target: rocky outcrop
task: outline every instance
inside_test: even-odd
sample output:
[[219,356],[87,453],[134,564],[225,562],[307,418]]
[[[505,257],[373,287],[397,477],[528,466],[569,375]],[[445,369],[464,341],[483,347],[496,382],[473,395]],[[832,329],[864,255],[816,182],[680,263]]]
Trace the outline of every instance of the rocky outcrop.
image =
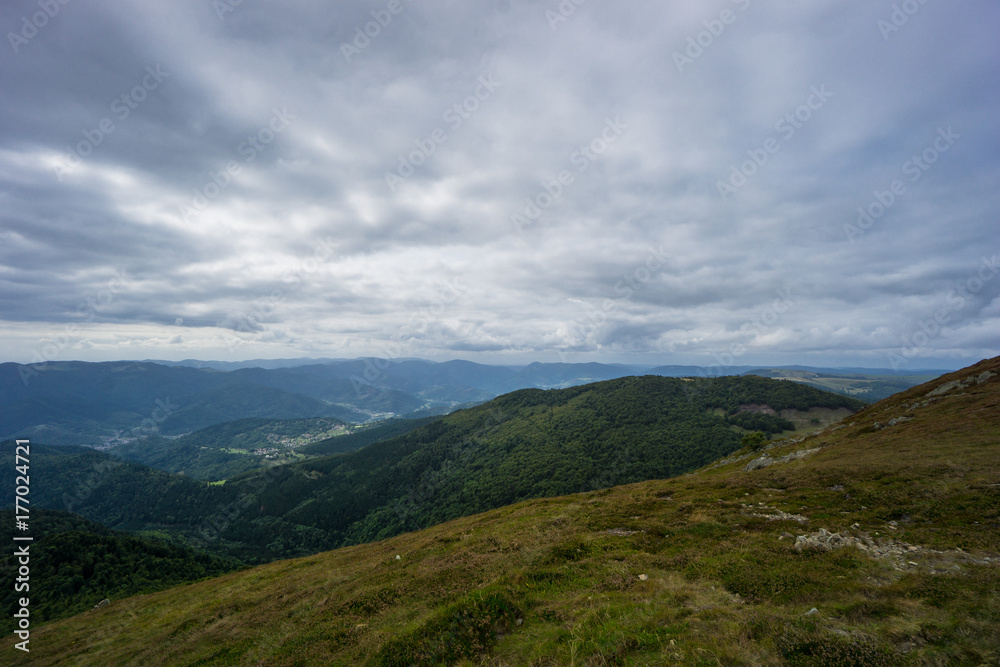
[[801,515],[791,514],[780,509],[766,506],[761,503],[756,506],[752,505],[742,504],[745,510],[747,516],[762,518],[769,520],[789,520],[801,523],[805,523],[809,520]]
[[791,461],[801,459],[818,451],[819,448],[800,450],[781,457],[773,458],[766,454],[749,462],[743,469],[746,473],[755,470],[767,467],[771,465],[790,462]]
[[880,422],[875,422],[872,427],[875,430],[880,430],[887,427],[891,427],[911,420],[915,418],[911,416],[902,416],[891,419],[887,424],[883,424]]
[[[809,550],[824,551],[849,547],[854,547],[874,558],[889,560],[898,570],[924,566],[930,568],[932,573],[953,572],[961,569],[959,563],[989,564],[1000,563],[1000,559],[984,556],[976,557],[960,549],[945,551],[910,544],[897,540],[886,539],[874,540],[866,533],[851,534],[833,533],[821,528],[814,533],[797,536],[794,547],[797,551]],[[852,529],[858,528],[858,524],[853,524]]]
[[997,374],[991,371],[985,371],[977,376],[970,376],[963,379],[946,382],[936,388],[925,395],[925,397],[931,397],[941,395],[957,389],[966,388],[986,382]]
[[844,536],[839,533],[832,533],[821,527],[817,532],[811,534],[797,535],[794,547],[797,551],[809,550],[820,551],[829,551],[837,548],[841,548],[858,544],[858,539],[848,536]]

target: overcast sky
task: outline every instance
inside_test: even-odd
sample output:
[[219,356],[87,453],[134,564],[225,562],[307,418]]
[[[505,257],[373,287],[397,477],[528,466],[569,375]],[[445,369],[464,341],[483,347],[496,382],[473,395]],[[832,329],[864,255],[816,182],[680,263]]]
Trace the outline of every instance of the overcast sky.
[[0,18],[0,361],[367,356],[463,358],[486,362],[567,361],[726,364],[791,363],[901,368],[955,367],[1000,353],[1000,48],[1000,3],[822,0],[802,3],[755,0],[691,2],[571,0],[339,1],[184,0],[93,3],[80,0],[6,1]]

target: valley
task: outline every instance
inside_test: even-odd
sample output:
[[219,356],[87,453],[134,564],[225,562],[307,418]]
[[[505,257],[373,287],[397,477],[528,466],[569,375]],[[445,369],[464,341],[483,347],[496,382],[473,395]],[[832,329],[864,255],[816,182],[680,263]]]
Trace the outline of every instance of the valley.
[[[142,597],[131,597],[37,629],[36,664],[139,664],[151,661],[175,664],[472,664],[487,660],[492,664],[808,664],[989,663],[1000,640],[1000,541],[1000,359],[993,359],[883,400],[822,431],[774,441],[758,453],[734,448],[718,462],[670,479],[653,479],[549,498],[527,500],[382,540],[267,565]],[[519,392],[503,405],[541,423],[562,402]],[[468,427],[491,429],[488,413],[471,412]],[[700,408],[715,394],[710,384],[693,402]],[[322,479],[335,469],[311,468]],[[729,388],[732,399],[741,401],[740,389]],[[586,391],[574,396],[585,406]]]
[[860,369],[757,368],[746,366],[635,366],[594,363],[533,363],[523,366],[496,366],[457,360],[439,363],[416,359],[387,360],[370,358],[351,360],[289,360],[261,363],[264,367],[222,362],[49,362],[38,364],[0,363],[0,439],[26,438],[52,445],[78,445],[108,450],[119,447],[135,450],[134,442],[144,438],[174,438],[239,419],[334,419],[353,424],[439,415],[488,401],[500,395],[527,388],[567,388],[595,382],[642,375],[701,378],[743,374],[793,380],[870,402],[936,377],[945,371],[894,372],[868,369],[868,375],[859,376]]
[[[107,527],[167,539],[254,564],[382,538],[533,497],[551,496],[684,473],[740,448],[741,433],[761,429],[776,433],[793,424],[770,415],[755,415],[751,424],[741,406],[759,401],[779,410],[858,410],[864,403],[792,382],[752,377],[725,377],[693,381],[644,375],[555,390],[526,389],[441,417],[376,424],[294,449],[294,463],[269,466],[265,455],[250,456],[235,451],[266,440],[277,427],[291,434],[340,427],[338,422],[241,420],[175,439],[144,440],[120,456],[83,447],[34,445],[33,466],[47,482],[35,492],[33,503],[44,508],[70,510]],[[0,497],[12,503],[11,480],[0,479]]]
[[4,0],[7,52],[0,73],[0,437],[0,633],[0,665],[100,667],[648,667],[1000,666],[1000,215],[1000,85],[1000,2],[606,2],[555,0],[293,2]]

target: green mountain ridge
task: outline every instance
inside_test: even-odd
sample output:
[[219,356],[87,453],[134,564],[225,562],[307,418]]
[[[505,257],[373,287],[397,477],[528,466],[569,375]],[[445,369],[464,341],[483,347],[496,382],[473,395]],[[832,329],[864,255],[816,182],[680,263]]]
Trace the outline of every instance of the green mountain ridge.
[[[724,664],[795,665],[996,664],[1000,634],[1000,359],[992,359],[884,400],[823,431],[773,443],[763,452],[738,451],[692,474],[565,496],[525,501],[388,539],[267,565],[143,597],[129,598],[32,631],[33,664],[376,665],[579,665]],[[508,396],[507,410],[526,409],[536,421],[560,406],[559,392],[544,392],[547,402],[527,391]],[[690,385],[689,401],[701,408],[714,404],[712,385]],[[587,403],[587,390],[560,399]]]
[[[542,497],[682,474],[739,448],[740,435],[725,418],[710,413],[716,408],[735,415],[743,404],[760,402],[779,410],[821,408],[860,408],[862,403],[792,383],[755,378],[720,378],[702,383],[655,376],[625,378],[560,390],[527,389],[508,394],[483,405],[455,413],[401,437],[372,445],[348,457],[307,461],[282,468],[259,498],[264,508],[298,523],[323,529],[345,544],[370,541],[534,497]],[[257,479],[253,473],[231,481],[234,487]],[[359,489],[356,479],[366,480]]]
[[[329,417],[351,422],[445,413],[463,405],[476,404],[522,388],[560,388],[642,374],[682,377],[757,372],[745,366],[718,367],[676,366],[650,367],[592,363],[534,363],[521,367],[493,366],[457,360],[438,363],[415,359],[308,360],[265,368],[229,363],[199,362],[163,363],[130,361],[90,363],[68,361],[33,364],[0,363],[0,439],[19,437],[47,443],[104,447],[151,435],[181,435],[224,422],[250,417],[278,419]],[[871,400],[887,391],[904,389],[915,382],[911,372],[870,371],[869,379],[843,378],[833,369],[788,368],[775,376],[799,379],[804,375],[835,374],[822,380],[820,388]],[[844,369],[846,374],[865,369]],[[773,368],[759,373],[775,374]]]
[[[30,512],[30,573],[27,590],[17,591],[13,585],[4,585],[0,603],[4,620],[4,632],[11,633],[14,629],[14,613],[18,609],[17,600],[26,596],[31,602],[31,620],[36,623],[67,617],[90,609],[104,600],[121,598],[163,590],[180,584],[220,575],[244,566],[239,561],[197,552],[158,540],[113,531],[71,513],[47,510]],[[7,544],[15,544],[14,511],[5,509],[0,512]],[[13,550],[5,550],[0,556],[0,571],[5,573],[18,569]]]
[[[397,437],[369,445],[357,451],[244,473],[216,486],[121,461],[88,449],[33,446],[32,470],[47,482],[32,493],[34,506],[70,510],[111,528],[151,533],[248,562],[263,562],[381,538],[532,497],[549,496],[680,474],[738,449],[741,433],[725,415],[738,413],[742,404],[768,404],[776,410],[822,408],[859,409],[861,402],[798,384],[753,377],[692,380],[648,376],[630,377],[561,390],[520,390],[473,408],[458,411]],[[0,478],[0,499],[12,505],[12,480]]]
[[[45,364],[25,365],[0,363],[0,438],[28,438],[51,444],[84,444],[95,447],[154,434],[176,435],[244,417],[283,418],[330,417],[350,421],[365,421],[388,400],[380,390],[369,387],[359,394],[348,380],[339,380],[339,402],[285,390],[253,372],[229,373],[214,370],[159,366],[155,364],[132,362],[85,363],[81,362],[52,362]],[[406,405],[419,408],[420,402],[410,396]]]

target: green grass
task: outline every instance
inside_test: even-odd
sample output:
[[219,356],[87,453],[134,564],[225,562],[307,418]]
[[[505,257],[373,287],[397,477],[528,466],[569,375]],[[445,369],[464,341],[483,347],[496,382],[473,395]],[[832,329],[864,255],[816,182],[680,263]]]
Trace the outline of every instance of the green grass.
[[[122,600],[62,621],[33,629],[32,664],[377,665],[891,665],[998,664],[1000,650],[1000,376],[907,413],[905,405],[921,400],[930,387],[919,387],[865,409],[842,425],[769,450],[773,458],[800,449],[820,449],[802,459],[743,473],[747,458],[685,476],[548,499],[531,500],[381,541],[271,564],[155,594]],[[829,551],[795,550],[794,537],[822,529],[903,544],[903,559],[875,558],[854,546]],[[807,523],[754,516],[779,510],[809,518]],[[914,420],[880,430],[872,427],[908,413]],[[973,369],[1000,371],[1000,359]],[[968,372],[946,376],[932,384],[967,376]]]

